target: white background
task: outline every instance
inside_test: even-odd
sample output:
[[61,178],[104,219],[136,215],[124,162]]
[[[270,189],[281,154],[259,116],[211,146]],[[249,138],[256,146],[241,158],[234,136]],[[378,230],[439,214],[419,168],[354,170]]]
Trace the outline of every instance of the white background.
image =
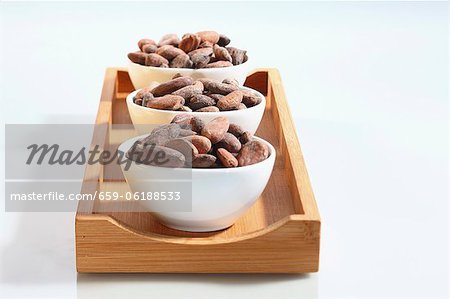
[[126,65],[126,54],[141,37],[157,38],[167,32],[193,32],[210,28],[230,35],[233,45],[247,50],[254,67],[277,67],[281,73],[323,221],[320,273],[308,275],[76,275],[74,259],[74,213],[0,213],[0,298],[38,297],[43,298],[186,298],[448,298],[448,212],[448,3],[386,3],[330,3],[187,3],[179,4],[143,3],[0,3],[1,37],[0,87],[2,123],[94,123],[105,67]]

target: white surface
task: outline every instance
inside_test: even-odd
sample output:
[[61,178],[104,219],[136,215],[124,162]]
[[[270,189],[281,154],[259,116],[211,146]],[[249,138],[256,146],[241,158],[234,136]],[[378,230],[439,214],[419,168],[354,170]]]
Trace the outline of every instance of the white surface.
[[[217,117],[222,116],[227,117],[230,123],[240,125],[245,131],[249,131],[253,134],[255,133],[261,121],[265,109],[266,101],[264,96],[255,90],[245,87],[240,88],[251,92],[261,98],[261,102],[257,105],[245,109],[228,111],[212,112],[190,112],[195,116],[201,119],[206,123]],[[163,124],[170,123],[175,116],[186,112],[163,110],[145,107],[133,104],[133,97],[140,91],[136,90],[128,95],[126,101],[132,122],[135,124],[145,125],[135,129],[143,134],[148,132],[148,125]]]
[[[269,142],[257,137],[253,137],[268,146],[270,155],[267,159],[258,163],[244,167],[215,169],[194,169],[159,167],[148,165],[138,164],[132,161],[129,167],[121,163],[121,169],[133,193],[159,192],[161,190],[183,191],[192,193],[192,204],[190,212],[168,212],[168,208],[161,209],[160,202],[146,201],[140,202],[147,211],[156,211],[155,216],[159,218],[162,223],[169,227],[186,231],[201,232],[216,231],[229,227],[250,208],[263,191],[271,175],[276,157],[276,150]],[[136,141],[147,136],[147,134],[124,141],[119,147],[119,151],[127,153]],[[187,188],[179,188],[178,183],[184,180],[191,180],[191,191]]]
[[[38,214],[0,213],[0,298],[36,297],[41,298],[187,298],[448,298],[448,44],[447,3],[352,3],[229,4],[146,4],[0,3],[1,41],[1,112],[4,123],[57,122],[93,122],[97,108],[105,66],[126,64],[126,52],[143,36],[158,37],[167,32],[184,32],[212,28],[229,34],[233,45],[248,49],[250,61],[259,66],[272,66],[280,69],[323,221],[320,272],[309,276],[235,275],[77,275],[75,271],[73,233],[73,213]],[[192,16],[200,11],[209,11],[198,18]]]
[[184,76],[190,76],[196,79],[201,78],[207,78],[216,80],[220,82],[228,78],[234,78],[242,85],[246,79],[247,75],[252,68],[250,63],[243,63],[243,64],[230,67],[220,68],[187,69],[179,68],[165,68],[144,66],[128,61],[128,70],[132,82],[135,88],[140,89],[148,86],[152,81],[156,81],[162,83],[169,81],[178,73]]

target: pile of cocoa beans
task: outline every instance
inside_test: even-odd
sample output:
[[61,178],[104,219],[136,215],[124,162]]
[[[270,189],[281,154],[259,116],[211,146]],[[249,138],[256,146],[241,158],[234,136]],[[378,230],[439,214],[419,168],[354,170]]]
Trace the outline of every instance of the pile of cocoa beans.
[[157,127],[148,136],[135,142],[126,154],[127,158],[142,164],[164,167],[172,167],[177,168],[181,167],[204,168],[226,168],[241,167],[261,162],[269,157],[269,148],[265,143],[253,138],[251,133],[234,124],[230,124],[227,118],[220,116],[205,124],[201,119],[190,114],[180,114],[175,116],[171,123]]
[[228,46],[230,42],[229,38],[214,31],[202,31],[195,33],[185,33],[180,40],[176,34],[167,34],[162,37],[158,43],[151,39],[146,38],[139,40],[138,45],[140,51],[128,53],[128,58],[133,62],[141,65],[168,68],[191,68],[195,69],[204,68],[214,68],[227,67],[244,63],[248,60],[247,51]]
[[196,80],[190,77],[177,74],[173,79],[167,82],[160,84],[155,87],[149,87],[141,89],[133,98],[133,102],[138,105],[150,108],[167,110],[193,112],[215,112],[245,109],[255,106],[261,102],[261,97],[254,93],[240,88],[238,82],[233,79],[226,79],[221,82],[210,79],[203,78]]

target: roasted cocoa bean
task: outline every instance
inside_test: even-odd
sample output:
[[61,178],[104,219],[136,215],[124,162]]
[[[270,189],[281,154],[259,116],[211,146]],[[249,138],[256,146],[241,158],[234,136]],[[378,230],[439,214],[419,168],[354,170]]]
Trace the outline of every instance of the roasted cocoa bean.
[[258,140],[253,140],[243,144],[242,148],[237,157],[239,167],[240,166],[245,166],[255,164],[260,162],[268,158],[269,154],[269,149],[267,145],[262,142]]
[[204,154],[208,153],[211,149],[212,145],[210,140],[207,138],[203,136],[199,135],[193,135],[195,136],[183,137],[192,143],[196,148],[197,149],[199,154]]
[[185,164],[185,159],[184,155],[176,150],[162,146],[156,145],[151,145],[143,146],[137,141],[130,149],[126,154],[127,158],[141,164],[151,165],[161,167],[170,167],[174,168],[183,167]]
[[200,37],[196,34],[194,34],[188,33],[183,36],[182,39],[179,44],[179,48],[185,52],[186,53],[188,53],[192,51],[197,49],[199,46],[201,41]]
[[218,61],[210,63],[203,67],[208,68],[220,68],[233,66],[233,64],[231,62],[227,61]]
[[146,66],[161,67],[167,67],[169,62],[168,61],[168,60],[161,56],[155,53],[149,53],[151,54],[146,54],[145,59],[145,64]]
[[221,111],[215,106],[208,106],[206,107],[205,107],[195,110],[195,112],[217,112]]
[[147,56],[145,53],[141,52],[130,52],[132,53],[128,53],[128,58],[134,63],[138,64],[145,65],[146,57]]
[[225,117],[220,116],[215,118],[204,126],[203,130],[201,131],[201,135],[206,137],[210,140],[213,145],[221,140],[222,140],[229,127],[229,122],[227,118]]
[[194,94],[192,97],[191,96],[187,102],[187,105],[194,111],[208,106],[212,106],[215,105],[215,101],[209,97],[205,95],[199,94]]
[[243,128],[240,126],[236,124],[231,123],[229,126],[228,132],[234,135],[234,136],[239,138],[244,132]]
[[224,136],[221,141],[216,144],[216,147],[219,148],[224,148],[228,151],[232,153],[238,153],[240,150],[242,145],[241,144],[237,137],[236,137],[232,134],[227,132],[227,133],[224,134]]
[[189,164],[185,166],[190,166],[190,164],[195,156],[199,153],[197,149],[188,139],[184,138],[178,138],[170,140],[163,146],[176,150],[184,155],[185,159],[185,162]]
[[158,44],[159,47],[166,45],[178,46],[178,45],[180,41],[177,35],[175,34],[165,34],[160,40]]
[[224,47],[228,45],[231,41],[228,37],[222,34],[220,34],[219,37],[219,39],[217,43],[219,46]]
[[202,42],[208,42],[212,44],[216,44],[219,40],[220,37],[218,33],[214,31],[200,31],[202,32],[197,32],[197,34],[200,38]]
[[157,97],[150,101],[148,101],[146,106],[149,108],[159,109],[164,110],[176,110],[180,109],[183,105],[184,104],[184,100],[182,97],[174,95],[165,95],[161,97]]
[[186,86],[192,85],[193,81],[192,77],[188,77],[184,76],[185,77],[179,77],[166,82],[159,85],[152,90],[153,96],[157,97],[169,94],[177,90]]
[[193,64],[194,68],[196,68],[197,69],[206,67],[209,62],[210,58],[210,56],[202,53],[197,53],[191,56],[191,60]]
[[202,93],[204,89],[203,85],[200,81],[196,81],[193,85],[186,86],[177,90],[171,94],[182,96],[185,100],[187,100],[197,94],[202,94]]
[[226,48],[218,46],[219,45],[214,45],[213,49],[215,58],[219,59],[217,60],[232,62],[232,58],[230,54]]
[[173,68],[191,68],[193,64],[188,55],[183,53],[175,57],[169,64],[170,67]]
[[259,104],[261,102],[261,98],[257,95],[250,91],[246,90],[242,90],[243,96],[242,103],[246,105],[246,107],[252,107]]
[[242,92],[238,90],[237,90],[230,93],[222,98],[217,102],[217,106],[221,111],[225,111],[238,109],[240,104],[242,100]]
[[156,53],[170,61],[179,55],[187,54],[184,51],[171,45],[165,45],[160,47],[159,47],[156,52]]
[[226,47],[229,53],[232,58],[232,64],[234,65],[238,65],[244,63],[246,52],[247,51],[243,50],[233,47]]
[[200,154],[196,156],[195,156],[193,161],[192,162],[192,167],[195,168],[208,168],[212,167],[215,163],[216,161],[216,157],[212,155],[208,154]]
[[219,148],[217,151],[217,156],[220,161],[224,167],[229,168],[237,167],[239,164],[237,159],[228,151],[224,148]]

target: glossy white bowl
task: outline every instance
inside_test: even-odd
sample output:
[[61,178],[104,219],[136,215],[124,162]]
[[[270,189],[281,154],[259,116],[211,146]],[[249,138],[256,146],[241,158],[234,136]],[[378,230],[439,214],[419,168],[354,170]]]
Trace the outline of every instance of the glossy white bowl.
[[250,70],[250,65],[246,62],[242,64],[234,66],[219,68],[206,68],[198,69],[176,68],[165,68],[145,66],[129,61],[128,72],[135,89],[143,88],[149,85],[153,81],[163,83],[171,80],[175,74],[179,73],[184,76],[192,76],[194,79],[205,78],[221,81],[228,78],[233,78],[237,80],[241,86],[243,85]]
[[[192,177],[192,208],[190,212],[178,212],[162,211],[154,212],[155,201],[147,200],[141,202],[145,209],[153,213],[161,223],[172,228],[185,231],[199,232],[214,231],[224,229],[234,224],[238,218],[246,212],[253,204],[264,190],[272,172],[276,156],[276,151],[270,143],[258,137],[253,137],[263,142],[269,147],[270,155],[267,159],[259,163],[244,167],[207,169],[175,168],[168,168],[139,164],[131,161],[130,167],[127,171],[122,163],[122,170],[132,192],[159,192],[163,190],[169,189],[175,191],[179,189],[179,182],[163,180],[160,178],[170,178],[174,180]],[[146,135],[128,139],[118,147],[120,151],[127,152],[136,141]]]
[[[255,133],[261,121],[265,109],[266,101],[264,96],[257,91],[246,87],[241,87],[241,89],[250,91],[252,92],[261,98],[261,102],[257,105],[246,109],[238,110],[215,112],[192,112],[178,111],[162,110],[140,106],[133,103],[133,98],[139,90],[134,91],[128,95],[126,100],[131,119],[134,125],[145,125],[166,124],[171,122],[176,115],[188,113],[198,117],[206,123],[219,116],[224,116],[228,118],[230,122],[239,125],[247,131],[249,131],[253,134]],[[139,133],[149,133],[147,127],[148,126],[135,126]]]

